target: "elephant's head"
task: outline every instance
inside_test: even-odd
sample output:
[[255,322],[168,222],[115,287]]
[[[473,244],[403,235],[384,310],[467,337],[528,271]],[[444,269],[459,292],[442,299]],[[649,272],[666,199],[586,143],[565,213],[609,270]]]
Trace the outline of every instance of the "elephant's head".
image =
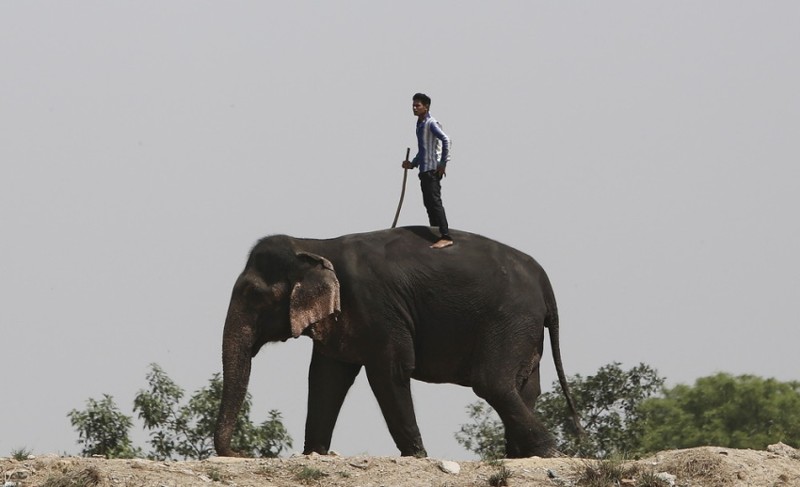
[[299,337],[310,325],[340,312],[340,286],[332,263],[326,258],[316,254],[302,251],[276,252],[259,251],[258,246],[245,271],[241,274],[234,287],[226,328],[237,330],[251,326],[257,339],[254,345],[259,346],[265,342]]
[[251,359],[266,342],[298,337],[311,325],[340,312],[340,286],[333,265],[328,259],[313,253],[293,250],[292,246],[284,244],[279,248],[271,244],[280,243],[280,238],[275,237],[262,241],[253,251],[250,260],[234,286],[223,335],[223,394],[215,436],[215,448],[220,456],[234,455],[231,444],[234,425],[245,395],[249,379]]

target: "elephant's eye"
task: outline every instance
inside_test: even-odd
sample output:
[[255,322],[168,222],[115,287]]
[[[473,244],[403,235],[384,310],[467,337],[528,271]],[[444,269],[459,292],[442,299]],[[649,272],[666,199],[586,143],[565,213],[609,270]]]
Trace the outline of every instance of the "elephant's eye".
[[288,285],[282,282],[278,282],[269,286],[265,293],[265,298],[269,301],[275,303],[279,302],[287,298],[288,294]]

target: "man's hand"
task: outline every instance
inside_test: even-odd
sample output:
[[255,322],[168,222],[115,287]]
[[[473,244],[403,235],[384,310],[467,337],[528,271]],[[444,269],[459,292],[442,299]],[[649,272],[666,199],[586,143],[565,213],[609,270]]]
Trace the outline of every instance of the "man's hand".
[[446,166],[438,166],[437,170],[437,174],[439,177],[443,177],[446,176]]
[[402,162],[402,167],[405,169],[411,169],[414,167],[413,165],[410,161],[406,160]]

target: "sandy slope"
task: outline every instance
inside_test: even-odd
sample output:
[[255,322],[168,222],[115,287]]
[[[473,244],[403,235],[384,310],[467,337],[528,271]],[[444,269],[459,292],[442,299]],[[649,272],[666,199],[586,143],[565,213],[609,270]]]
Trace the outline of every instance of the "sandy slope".
[[[480,462],[459,462],[459,473],[444,472],[441,460],[392,457],[345,457],[301,456],[284,459],[244,459],[214,458],[204,461],[158,462],[143,460],[111,460],[88,458],[45,456],[22,461],[0,458],[0,478],[7,487],[50,486],[134,486],[141,487],[222,485],[235,486],[359,486],[364,487],[395,486],[487,486],[491,476],[498,473],[499,467]],[[800,486],[800,451],[779,443],[770,447],[768,451],[741,450],[707,447],[662,452],[650,458],[629,462],[625,466],[635,466],[640,472],[665,473],[675,475],[675,485],[725,487],[732,486]],[[573,485],[579,474],[590,463],[586,460],[566,458],[544,459],[535,457],[529,459],[507,460],[503,465],[513,473],[508,482],[512,486],[559,486]],[[634,486],[642,478],[640,473],[631,475],[621,484]]]

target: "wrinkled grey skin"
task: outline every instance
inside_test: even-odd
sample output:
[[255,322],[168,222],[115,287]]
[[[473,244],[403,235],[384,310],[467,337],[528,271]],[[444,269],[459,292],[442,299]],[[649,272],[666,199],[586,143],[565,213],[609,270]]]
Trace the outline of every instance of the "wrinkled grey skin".
[[305,335],[314,340],[309,376],[309,388],[304,453],[327,454],[340,408],[357,374],[363,366],[394,441],[402,455],[426,456],[415,416],[410,389],[410,378],[432,383],[453,383],[470,387],[496,410],[505,426],[508,457],[551,456],[556,453],[552,437],[532,412],[540,391],[539,369],[546,327],[549,333],[556,369],[576,423],[578,419],[566,383],[559,351],[557,309],[549,278],[534,259],[510,247],[481,236],[453,230],[456,246],[434,251],[428,245],[437,238],[428,227],[406,227],[318,240],[276,236],[264,238],[255,246],[233,290],[223,334],[223,394],[215,436],[215,448],[219,456],[236,456],[230,445],[234,424],[247,390],[252,358],[265,343]]

